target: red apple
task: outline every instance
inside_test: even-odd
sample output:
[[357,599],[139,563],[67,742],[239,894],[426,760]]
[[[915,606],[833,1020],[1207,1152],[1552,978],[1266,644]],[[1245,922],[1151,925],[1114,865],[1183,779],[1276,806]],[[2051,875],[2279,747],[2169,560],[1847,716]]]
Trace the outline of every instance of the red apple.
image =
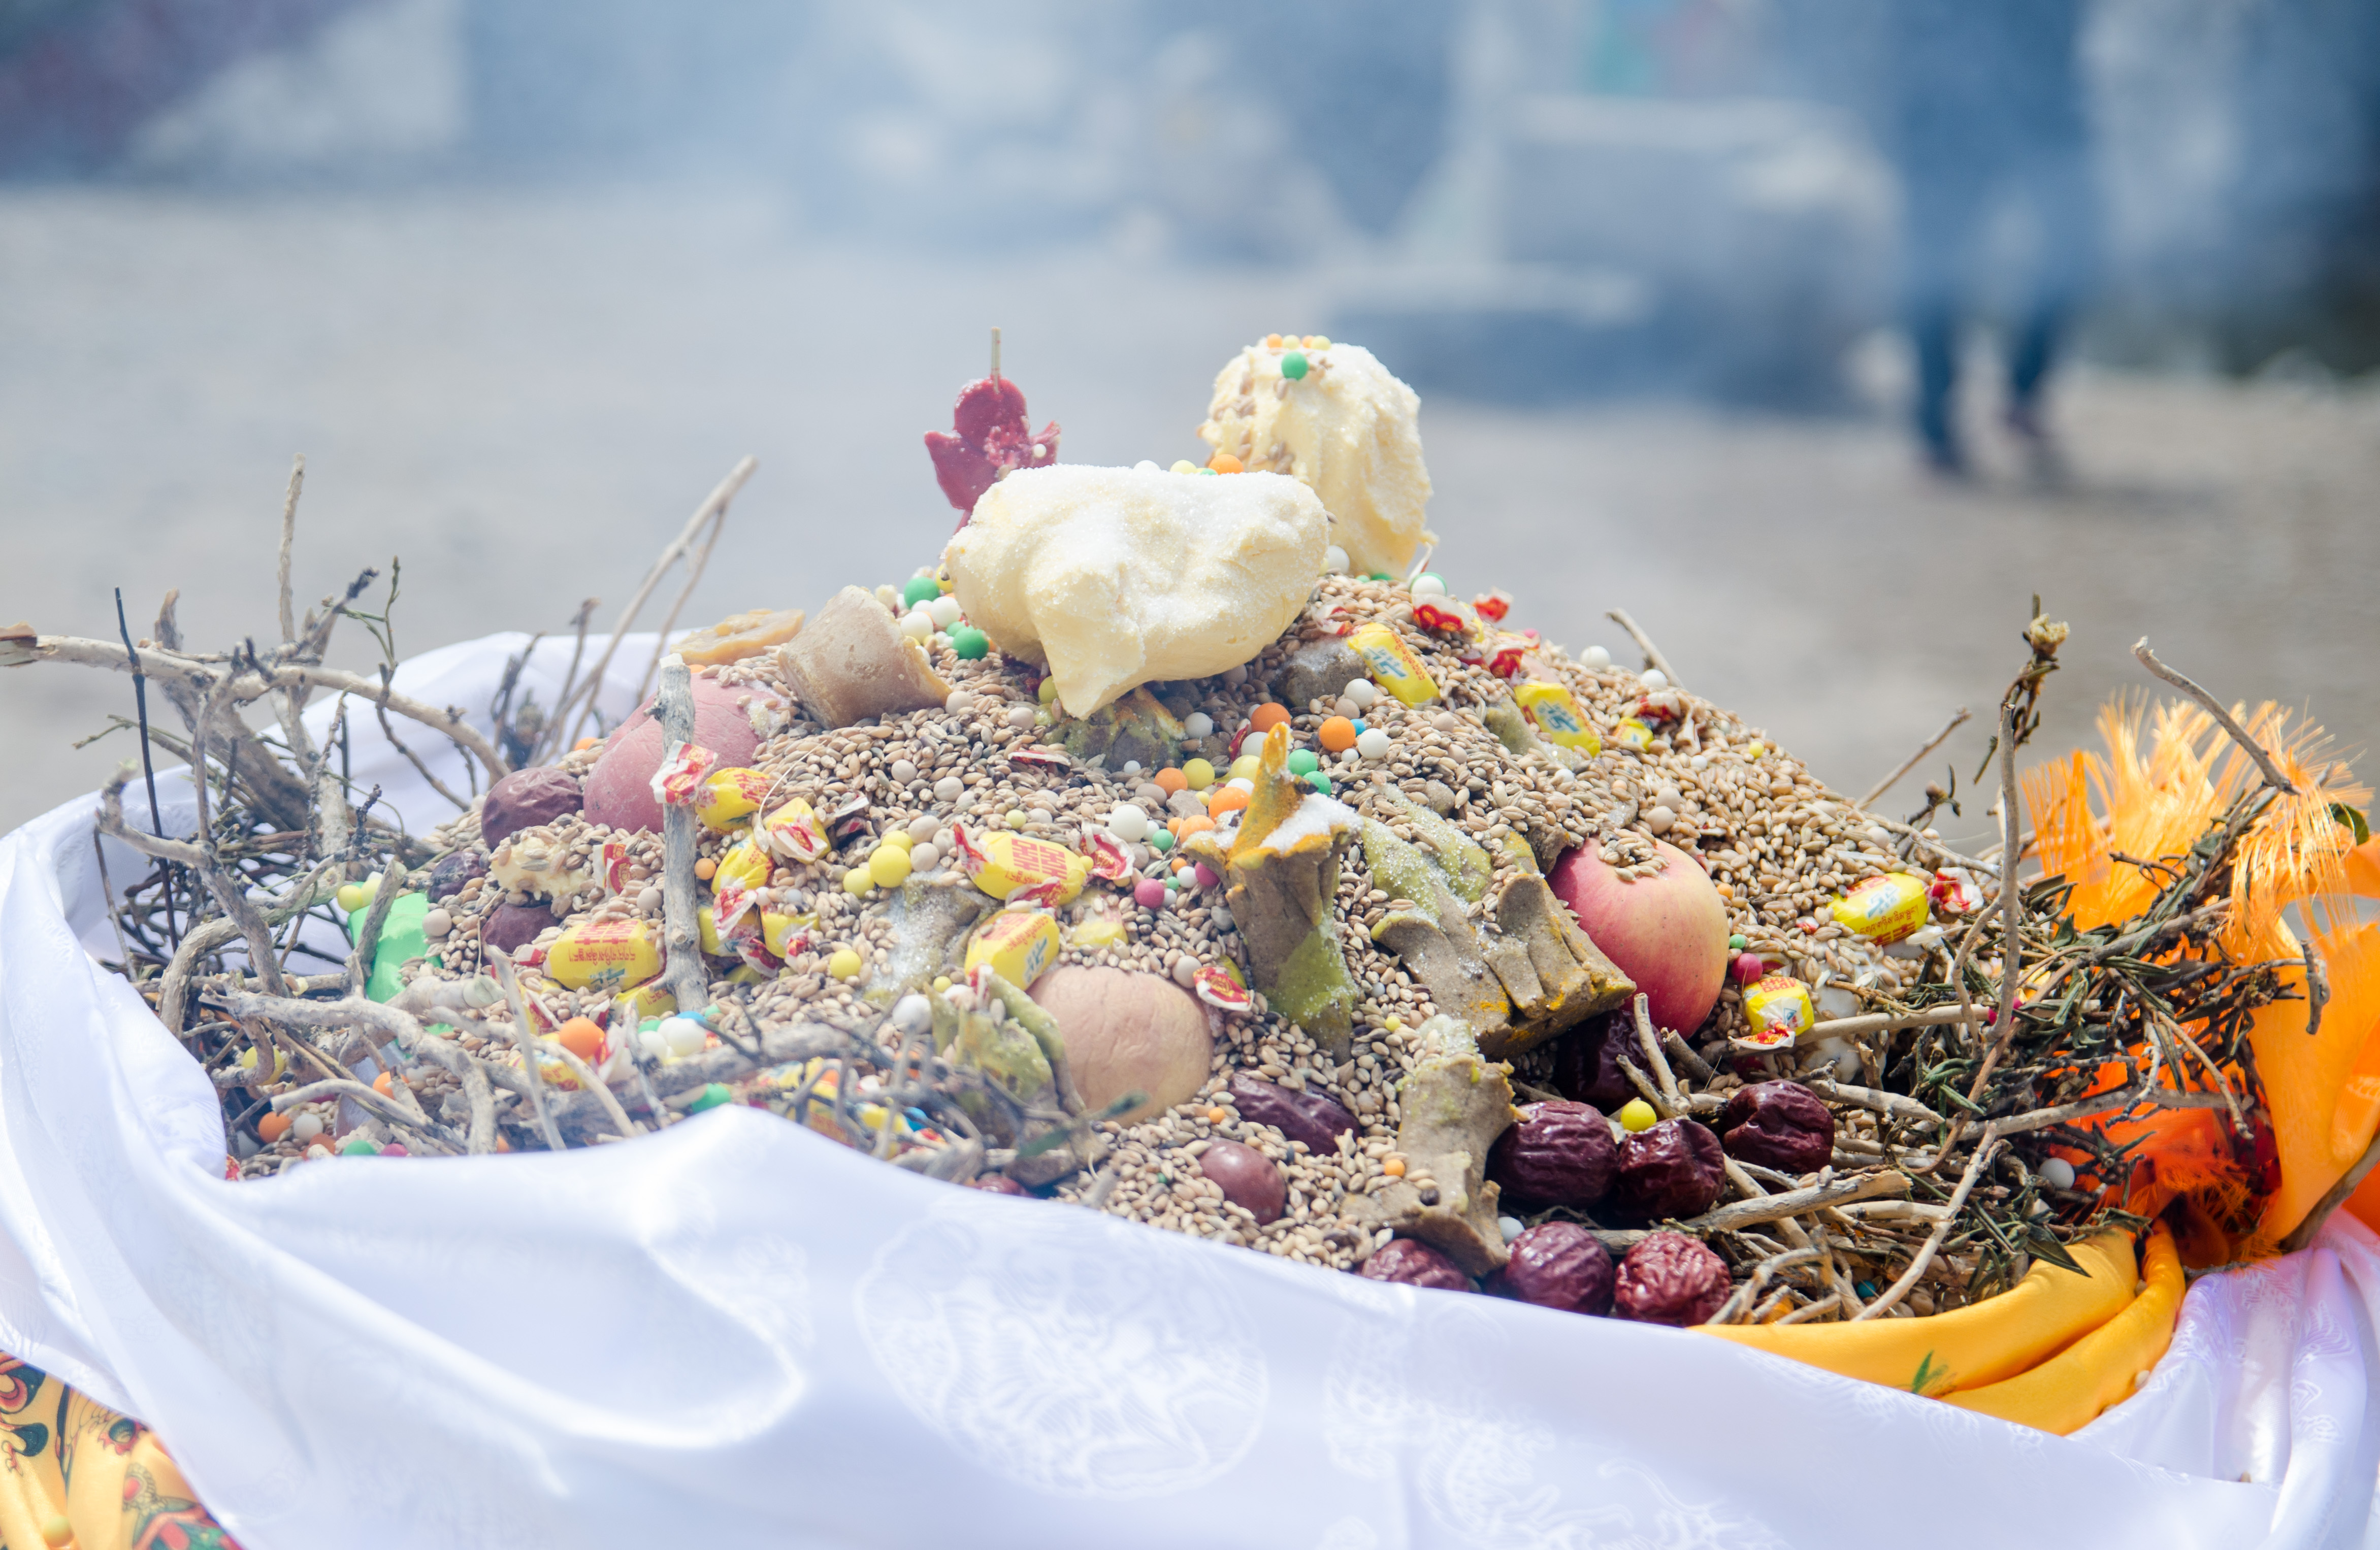
[[[662,811],[650,786],[663,755],[663,731],[650,714],[653,701],[650,700],[609,736],[599,760],[583,781],[585,817],[591,822],[625,829],[660,829]],[[718,755],[719,768],[745,767],[755,755],[759,740],[751,724],[749,710],[757,697],[774,697],[753,686],[728,687],[710,677],[698,675],[690,681],[695,708],[694,742]]]
[[1575,848],[1560,857],[1548,878],[1553,891],[1568,906],[1587,936],[1633,980],[1648,999],[1649,1015],[1656,1026],[1691,1035],[1709,1016],[1727,974],[1730,929],[1723,902],[1696,857],[1658,841],[1656,850],[1667,865],[1660,873],[1628,882],[1603,863],[1594,843]]

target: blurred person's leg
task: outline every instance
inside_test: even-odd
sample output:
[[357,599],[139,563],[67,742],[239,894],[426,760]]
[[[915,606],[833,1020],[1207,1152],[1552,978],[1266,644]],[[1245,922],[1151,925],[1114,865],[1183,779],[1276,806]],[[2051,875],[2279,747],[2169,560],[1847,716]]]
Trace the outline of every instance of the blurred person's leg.
[[1943,474],[1963,473],[1967,460],[1955,421],[1956,389],[1964,296],[1986,193],[1982,182],[1961,159],[1904,156],[1903,318],[1915,354],[1917,377],[1913,420],[1927,466]]
[[2006,421],[2042,457],[2053,451],[2045,406],[2046,385],[2069,324],[2085,300],[2096,265],[2098,207],[2087,149],[2078,134],[2072,140],[2046,147],[2021,174],[2022,191],[2033,214],[2036,236],[2025,301],[2010,343]]

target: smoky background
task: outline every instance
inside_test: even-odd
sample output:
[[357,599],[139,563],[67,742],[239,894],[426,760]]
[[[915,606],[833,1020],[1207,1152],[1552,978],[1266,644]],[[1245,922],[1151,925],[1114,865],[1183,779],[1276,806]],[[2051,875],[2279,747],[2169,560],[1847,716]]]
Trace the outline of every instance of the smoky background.
[[[1995,0],[1992,39],[1917,30],[1933,0],[1470,0],[797,4],[788,0],[0,0],[0,622],[107,636],[119,586],[138,636],[173,587],[192,641],[219,646],[269,624],[281,488],[292,452],[310,457],[297,575],[306,599],[403,556],[395,639],[405,653],[504,629],[560,630],[588,596],[602,628],[687,512],[744,452],[761,461],[686,622],[756,605],[804,606],[930,564],[952,524],[919,447],[1002,325],[1006,368],[1076,462],[1194,458],[1209,381],[1234,347],[1272,330],[1360,342],[1422,393],[1441,571],[1460,595],[1500,586],[1556,641],[1623,647],[1603,611],[1630,609],[1695,688],[1766,727],[1845,792],[1864,792],[1964,704],[1985,713],[2017,664],[2032,595],[2077,626],[2043,745],[2084,739],[2105,697],[2142,684],[2128,649],[2140,635],[2223,695],[2300,704],[2355,745],[2380,712],[2369,674],[2380,342],[2380,10],[2346,0]],[[1948,174],[1915,152],[1924,107],[1971,102],[1958,136],[2049,147],[2069,208],[1976,177],[1947,253],[1963,371],[1946,411],[1965,466],[1931,475],[1908,428],[1923,374],[1912,239]],[[47,667],[0,676],[1,825],[92,788],[133,748],[121,734],[72,749],[130,703],[125,683]],[[2049,444],[2010,435],[1998,377],[2052,259],[2074,277],[2048,381]],[[1973,772],[1983,714],[1933,762]]]

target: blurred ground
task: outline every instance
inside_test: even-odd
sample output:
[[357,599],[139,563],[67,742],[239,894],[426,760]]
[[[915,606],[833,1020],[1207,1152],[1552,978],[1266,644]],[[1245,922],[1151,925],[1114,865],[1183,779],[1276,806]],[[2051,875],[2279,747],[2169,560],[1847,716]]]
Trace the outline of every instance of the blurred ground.
[[[580,598],[601,595],[606,623],[661,545],[738,454],[761,460],[686,624],[758,603],[813,606],[844,581],[892,581],[931,561],[951,525],[917,440],[983,366],[985,326],[999,322],[1035,416],[1061,419],[1071,462],[1192,455],[1212,372],[1236,345],[1267,331],[1328,329],[1330,281],[1318,273],[1162,270],[1099,255],[938,266],[805,241],[772,198],[679,189],[667,196],[504,191],[252,196],[18,188],[0,198],[0,619],[90,636],[113,633],[109,588],[122,586],[137,635],[175,586],[189,638],[210,648],[272,626],[272,556],[289,454],[310,456],[297,578],[307,601],[397,553],[407,562],[395,632],[403,653],[503,628],[562,628]],[[2380,566],[2380,394],[2317,387],[2080,374],[2058,394],[2073,468],[2063,488],[2043,490],[2003,458],[1976,487],[1946,489],[1919,477],[1895,418],[1770,419],[1682,406],[1497,411],[1435,399],[1424,410],[1443,572],[1459,593],[1501,584],[1520,599],[1516,618],[1571,646],[1622,645],[1602,611],[1631,609],[1693,686],[1769,729],[1842,789],[1861,792],[1965,703],[1980,715],[1950,749],[1971,772],[2034,590],[2077,631],[2050,696],[2049,747],[2083,736],[2103,696],[2143,681],[2127,653],[2141,634],[2221,694],[2301,703],[2353,745],[2380,730],[2380,689],[2366,670],[2380,627],[2365,594]],[[67,747],[131,701],[124,678],[46,666],[0,674],[1,829],[97,784],[131,741]],[[349,665],[371,660],[360,629],[345,637]]]

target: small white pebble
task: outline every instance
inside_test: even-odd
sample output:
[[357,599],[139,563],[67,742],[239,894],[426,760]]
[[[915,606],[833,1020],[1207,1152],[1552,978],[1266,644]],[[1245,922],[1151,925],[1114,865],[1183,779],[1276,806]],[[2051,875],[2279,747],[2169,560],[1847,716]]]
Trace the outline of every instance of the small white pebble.
[[658,1031],[670,1054],[681,1058],[701,1053],[707,1043],[707,1031],[701,1023],[690,1018],[674,1016],[663,1020]]
[[1666,688],[1669,682],[1665,674],[1657,669],[1647,668],[1640,675],[1640,680],[1644,687],[1648,691],[1658,692]]
[[1214,732],[1214,723],[1212,719],[1203,712],[1192,712],[1184,721],[1184,731],[1190,738],[1203,740]]
[[1122,767],[1120,773],[1126,776],[1137,774],[1143,768],[1137,760],[1126,760]]
[[905,1035],[921,1035],[931,1031],[932,1018],[930,1004],[923,994],[913,993],[903,997],[894,1005],[891,1013],[891,1022],[895,1028]]
[[1600,646],[1589,647],[1581,654],[1580,662],[1591,671],[1603,671],[1610,666],[1611,659],[1608,650]]
[[944,777],[938,781],[934,788],[934,794],[937,800],[946,803],[958,801],[964,794],[965,789],[964,781],[958,777],[953,775]]
[[941,820],[930,815],[925,815],[911,820],[905,827],[912,842],[917,844],[931,843],[941,828]]
[[1354,751],[1364,758],[1377,760],[1388,757],[1393,750],[1393,740],[1385,730],[1378,727],[1369,727],[1358,736]]
[[938,627],[946,630],[963,617],[963,609],[953,595],[945,594],[926,604],[926,611]]
[[452,931],[453,920],[451,913],[444,908],[433,908],[425,914],[422,924],[424,935],[431,939],[440,939],[445,938]]

